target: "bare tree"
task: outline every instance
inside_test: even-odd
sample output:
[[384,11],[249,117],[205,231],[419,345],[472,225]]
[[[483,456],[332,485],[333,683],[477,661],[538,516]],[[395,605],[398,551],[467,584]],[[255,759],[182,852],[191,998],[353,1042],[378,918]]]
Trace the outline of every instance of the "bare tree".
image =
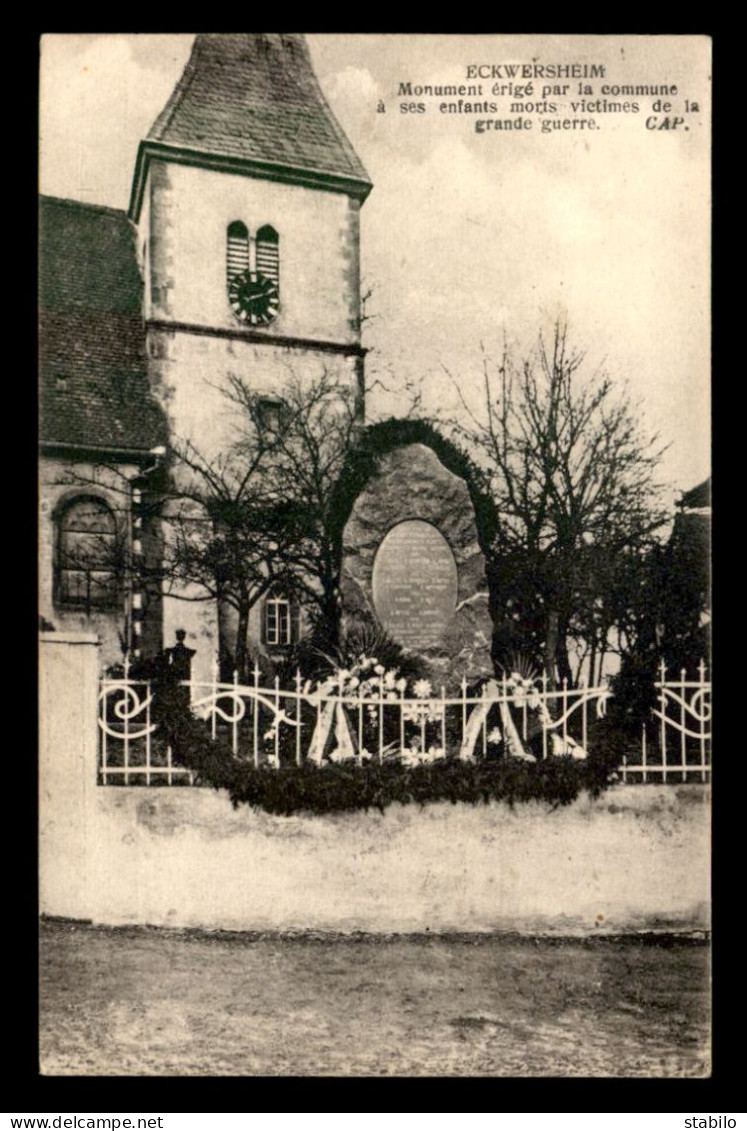
[[177,441],[173,444],[170,481],[159,502],[164,533],[162,558],[159,564],[164,594],[185,601],[215,600],[223,614],[229,607],[236,615],[235,633],[232,640],[221,639],[221,653],[231,655],[233,663],[243,677],[247,664],[247,637],[250,611],[277,579],[277,557],[283,537],[273,526],[271,501],[262,478],[268,451],[259,428],[255,429],[255,445],[250,449],[246,437],[238,449],[210,459],[193,444]]
[[160,530],[160,541],[150,554],[134,554],[128,533],[134,481],[115,466],[99,465],[90,472],[73,468],[65,470],[65,482],[87,487],[105,481],[109,498],[116,497],[120,531],[126,536],[110,546],[100,536],[97,548],[100,569],[115,572],[131,589],[157,586],[163,596],[187,602],[216,601],[221,611],[232,610],[234,617],[219,616],[222,652],[244,676],[248,657],[248,629],[251,610],[277,583],[303,606],[322,647],[335,648],[341,608],[339,588],[341,564],[338,495],[342,473],[362,424],[360,389],[326,371],[312,380],[291,372],[275,397],[257,391],[242,376],[230,375],[219,390],[232,408],[233,435],[218,454],[209,453],[196,442],[175,438],[161,467],[149,475],[147,492],[138,490],[140,522]]
[[558,677],[574,684],[568,645],[574,634],[585,637],[597,661],[610,627],[609,586],[634,549],[650,546],[667,518],[654,475],[664,449],[644,432],[635,407],[625,391],[618,394],[608,374],[598,371],[584,376],[584,354],[570,347],[565,323],[557,321],[549,344],[542,334],[532,355],[517,362],[505,344],[498,368],[483,354],[482,409],[478,415],[461,393],[465,419],[451,429],[481,465],[500,515],[500,529],[490,563],[503,604],[502,618],[529,627],[529,635],[541,650],[545,674],[553,685]]
[[327,646],[335,646],[340,610],[339,585],[340,558],[334,502],[342,470],[360,426],[360,405],[355,387],[325,372],[312,381],[291,373],[276,399],[257,392],[243,377],[231,375],[220,390],[234,410],[234,438],[218,456],[208,456],[192,442],[173,441],[170,474],[159,503],[164,533],[164,549],[160,567],[164,593],[186,602],[214,599],[223,611],[229,607],[236,615],[229,630],[227,617],[221,617],[221,648],[243,676],[247,661],[250,610],[277,584],[304,606],[311,623]]
[[267,416],[262,402],[242,378],[233,377],[225,393],[244,419],[253,423],[248,436],[237,444],[234,455],[238,467],[251,463],[257,442],[269,455],[262,460],[260,480],[263,513],[267,521],[266,536],[274,541],[271,570],[303,604],[323,644],[332,648],[336,642],[340,612],[340,554],[337,501],[342,473],[362,425],[357,389],[325,372],[318,379],[310,381],[293,374],[284,385],[277,411]]

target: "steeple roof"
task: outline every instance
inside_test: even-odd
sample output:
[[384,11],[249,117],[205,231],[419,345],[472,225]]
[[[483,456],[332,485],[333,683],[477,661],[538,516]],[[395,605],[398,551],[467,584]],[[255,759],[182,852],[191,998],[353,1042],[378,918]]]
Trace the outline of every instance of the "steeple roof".
[[329,107],[318,84],[304,37],[297,34],[203,34],[196,36],[189,62],[172,94],[141,146],[130,214],[138,215],[144,154],[264,175],[297,183],[313,184],[365,198],[371,187],[368,175]]

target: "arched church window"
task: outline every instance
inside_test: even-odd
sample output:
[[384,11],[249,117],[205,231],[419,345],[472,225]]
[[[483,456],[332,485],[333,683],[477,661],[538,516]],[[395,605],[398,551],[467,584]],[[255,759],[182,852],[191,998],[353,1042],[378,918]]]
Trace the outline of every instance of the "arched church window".
[[60,605],[83,610],[88,614],[96,610],[116,608],[119,597],[116,562],[117,529],[113,512],[103,500],[92,497],[78,497],[66,505],[57,518],[57,549],[55,567],[55,602]]
[[238,220],[231,223],[227,229],[226,270],[227,281],[229,285],[235,276],[248,269],[250,265],[249,248],[249,233],[246,225],[242,221]]
[[265,225],[258,230],[256,240],[256,259],[257,271],[272,280],[275,284],[279,285],[279,236],[276,230],[270,225]]

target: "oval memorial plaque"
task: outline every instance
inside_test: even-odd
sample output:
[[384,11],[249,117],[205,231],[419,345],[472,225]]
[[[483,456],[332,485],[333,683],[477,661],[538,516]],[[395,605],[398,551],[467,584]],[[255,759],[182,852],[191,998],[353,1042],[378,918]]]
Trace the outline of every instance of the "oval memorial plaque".
[[391,528],[380,544],[374,561],[372,582],[374,606],[382,625],[401,646],[416,650],[438,645],[455,612],[458,586],[457,566],[450,545],[436,527],[422,520],[406,520]]

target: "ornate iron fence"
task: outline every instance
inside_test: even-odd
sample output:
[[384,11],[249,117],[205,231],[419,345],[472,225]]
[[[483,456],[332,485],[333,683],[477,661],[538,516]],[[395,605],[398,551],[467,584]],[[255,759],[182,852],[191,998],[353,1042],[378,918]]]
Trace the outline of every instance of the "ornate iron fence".
[[[365,695],[344,690],[342,681],[330,680],[315,686],[296,675],[293,688],[281,687],[277,678],[271,687],[262,687],[260,670],[255,668],[251,684],[218,681],[217,668],[210,682],[189,681],[181,684],[194,716],[203,719],[211,736],[228,742],[236,758],[280,770],[284,765],[333,761],[397,760],[407,765],[436,761],[451,754],[463,759],[509,757],[531,762],[562,755],[585,759],[590,723],[604,716],[611,693],[608,685],[548,691],[547,681],[507,677],[487,681],[477,694],[469,694],[466,681],[456,695],[434,690],[428,681],[417,681],[414,695],[407,695],[404,682],[384,673],[368,683]],[[99,724],[101,734],[99,777],[100,784],[193,785],[194,773],[174,762],[172,751],[152,718],[153,690],[149,682],[130,680],[127,663],[122,678],[101,680]],[[710,685],[701,664],[698,681],[666,681],[666,669],[660,670],[655,728],[643,728],[640,749],[629,749],[618,769],[623,782],[710,780]]]
[[152,719],[153,692],[150,682],[129,680],[129,664],[126,658],[123,678],[103,678],[100,685],[98,726],[100,734],[98,782],[103,785],[160,785],[193,784],[194,776],[189,770],[174,764],[171,747],[158,732],[157,724]]
[[624,757],[620,772],[623,781],[708,782],[711,778],[712,735],[711,729],[712,713],[711,682],[707,679],[705,662],[700,661],[697,680],[688,680],[686,670],[681,670],[679,679],[667,679],[667,667],[662,663],[659,670],[659,679],[655,685],[658,700],[651,723],[643,726],[640,749]]

